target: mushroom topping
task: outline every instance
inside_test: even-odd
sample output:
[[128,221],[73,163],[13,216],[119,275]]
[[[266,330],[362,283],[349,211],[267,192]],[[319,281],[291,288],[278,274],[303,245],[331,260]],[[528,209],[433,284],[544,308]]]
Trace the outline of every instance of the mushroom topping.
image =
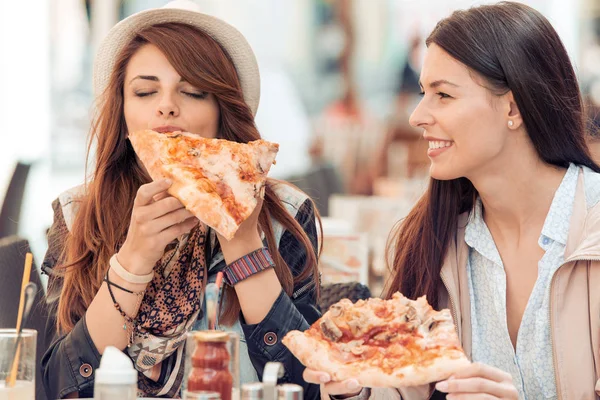
[[447,319],[443,316],[438,314],[435,314],[429,318],[421,325],[423,329],[425,332],[429,332],[433,330],[437,326],[439,322],[445,321]]
[[330,316],[336,318],[334,317],[338,317],[343,314],[343,309],[340,305],[336,304],[333,304],[329,309]]
[[366,351],[367,350],[361,346],[365,343],[364,342],[363,340],[354,340],[347,343],[347,344],[343,346],[343,351],[346,352],[350,352],[356,355],[360,355]]
[[329,319],[326,318],[321,321],[320,325],[323,335],[330,340],[336,343],[343,335],[340,329]]
[[417,318],[417,312],[415,308],[411,305],[409,305],[406,313],[407,321],[412,321]]
[[373,339],[380,342],[389,342],[397,336],[398,334],[399,333],[395,332],[384,331],[374,336]]

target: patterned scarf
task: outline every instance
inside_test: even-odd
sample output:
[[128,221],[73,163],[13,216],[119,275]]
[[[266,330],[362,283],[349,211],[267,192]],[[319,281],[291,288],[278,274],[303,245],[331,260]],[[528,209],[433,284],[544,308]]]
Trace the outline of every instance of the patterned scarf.
[[186,339],[186,334],[192,327],[197,318],[201,308],[204,282],[206,276],[208,235],[206,225],[200,224],[190,232],[187,241],[181,239],[176,246],[166,251],[155,267],[154,279],[149,285],[139,310],[137,322],[134,332],[133,342],[127,351],[138,371],[138,386],[141,397],[155,397],[159,396],[178,397],[183,378],[185,361],[184,346]]

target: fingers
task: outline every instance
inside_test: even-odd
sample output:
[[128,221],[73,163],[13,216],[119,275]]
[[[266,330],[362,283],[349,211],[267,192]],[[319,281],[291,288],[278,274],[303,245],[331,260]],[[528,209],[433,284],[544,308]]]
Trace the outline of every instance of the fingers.
[[174,211],[181,209],[184,209],[184,205],[180,201],[180,200],[172,196],[168,195],[168,197],[155,201],[147,205],[134,207],[132,215],[134,221],[140,224],[151,222]]
[[162,231],[159,235],[160,241],[164,243],[168,243],[185,233],[187,233],[198,224],[199,220],[195,217],[192,217],[182,222],[174,225]]
[[476,377],[480,377],[488,379],[497,382],[503,382],[505,381],[512,382],[512,378],[510,374],[506,373],[506,372],[488,365],[479,363],[473,363],[458,371],[452,375],[452,378],[456,379]]
[[153,201],[156,202],[160,201],[161,200],[170,196],[170,195],[167,190],[163,192],[159,193],[153,196]]
[[158,194],[167,190],[171,185],[172,181],[168,179],[164,179],[162,180],[156,181],[143,185],[138,189],[136,197],[134,202],[134,206],[142,206],[150,204],[152,201],[154,196]]
[[357,380],[353,379],[349,379],[341,382],[332,382],[324,384],[324,390],[330,395],[348,395],[352,398],[352,395],[357,395],[362,389],[359,384]]
[[456,394],[450,394],[446,396],[446,400],[498,400],[498,397],[492,396],[492,395],[477,393],[478,394],[468,393],[458,393]]
[[450,379],[436,383],[436,389],[442,392],[451,394],[455,397],[447,397],[457,399],[470,398],[466,395],[491,396],[490,398],[511,399],[518,399],[518,392],[513,384],[511,375],[499,369],[484,364],[474,363],[457,372]]
[[180,209],[185,209],[183,205],[180,200],[175,197],[169,195],[169,196],[153,203],[143,208],[140,212],[144,219],[148,221],[154,220]]
[[362,389],[356,379],[350,379],[340,382],[331,382],[331,378],[327,373],[315,371],[306,368],[303,374],[304,380],[311,383],[324,385],[324,390],[330,395],[351,395],[360,393]]
[[437,383],[436,385],[436,389],[442,392],[453,394],[477,394],[481,395],[485,394],[494,397],[492,398],[511,399],[515,398],[516,390],[512,384],[508,384],[508,382],[497,382],[487,379],[479,377],[472,377],[474,378],[455,379],[451,379]]
[[173,226],[183,222],[195,216],[188,210],[184,208],[179,209],[171,212],[153,220],[152,220],[144,227],[148,230],[144,233],[149,234],[159,233]]
[[329,375],[327,373],[316,371],[306,368],[303,373],[303,379],[307,382],[315,384],[320,384],[329,382],[331,379]]

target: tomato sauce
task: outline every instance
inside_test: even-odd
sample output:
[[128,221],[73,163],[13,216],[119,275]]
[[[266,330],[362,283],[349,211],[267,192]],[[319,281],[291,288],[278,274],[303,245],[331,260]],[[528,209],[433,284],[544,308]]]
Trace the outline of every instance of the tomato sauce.
[[233,379],[232,375],[229,369],[230,355],[227,349],[227,342],[229,337],[226,332],[214,331],[208,332],[197,332],[194,337],[196,341],[196,347],[191,359],[192,363],[192,370],[188,378],[187,386],[187,390],[191,392],[198,391],[212,391],[220,393],[222,400],[231,400],[232,393]]

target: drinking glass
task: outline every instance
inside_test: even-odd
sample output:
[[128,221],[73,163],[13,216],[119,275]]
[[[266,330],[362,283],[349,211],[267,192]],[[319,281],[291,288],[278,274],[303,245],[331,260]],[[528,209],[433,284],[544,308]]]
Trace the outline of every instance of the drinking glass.
[[6,380],[10,373],[17,340],[17,331],[14,329],[0,329],[0,400],[35,400],[36,347],[37,331],[30,329],[23,329],[21,333],[19,360],[17,368],[16,383],[13,387],[7,387]]

